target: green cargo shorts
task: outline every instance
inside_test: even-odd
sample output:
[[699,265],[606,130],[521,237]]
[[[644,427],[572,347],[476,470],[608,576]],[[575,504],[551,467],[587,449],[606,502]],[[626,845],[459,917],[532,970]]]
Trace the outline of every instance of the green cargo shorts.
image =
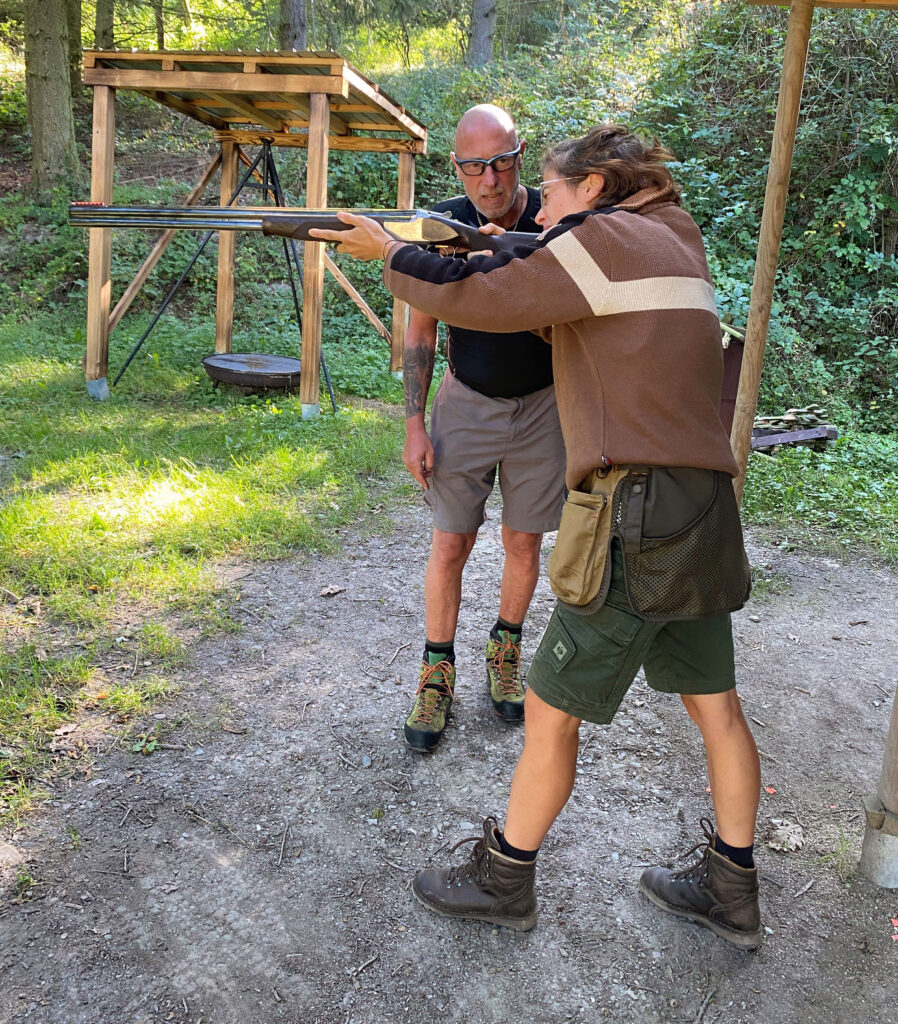
[[685,694],[708,694],[728,691],[735,686],[734,650],[730,614],[723,614],[701,619],[654,622],[645,621],[630,610],[624,591],[622,557],[617,541],[609,554],[612,559],[611,583],[605,604],[595,612],[581,616],[562,604],[557,604],[527,674],[527,684],[544,702],[577,718],[601,724],[611,722],[640,667],[644,667],[647,684],[658,692]]

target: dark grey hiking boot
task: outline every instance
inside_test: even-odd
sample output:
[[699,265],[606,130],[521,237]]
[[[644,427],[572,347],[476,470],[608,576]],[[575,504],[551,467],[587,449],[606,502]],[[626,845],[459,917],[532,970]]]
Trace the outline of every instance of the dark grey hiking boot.
[[649,868],[640,876],[640,889],[652,902],[667,912],[699,923],[733,944],[750,949],[758,948],[763,938],[758,898],[758,868],[747,869],[739,867],[714,849],[714,834],[709,820],[701,819],[707,842],[698,844],[693,850],[705,847],[699,862],[679,871],[659,867]]
[[431,868],[417,872],[413,882],[413,891],[418,900],[427,908],[445,916],[483,921],[517,930],[529,930],[537,924],[538,913],[534,887],[535,863],[519,861],[502,854],[499,847],[497,822],[494,817],[487,817],[483,823],[483,836],[466,838],[451,849],[450,854],[463,843],[475,841],[475,845],[467,861],[456,867],[439,869]]

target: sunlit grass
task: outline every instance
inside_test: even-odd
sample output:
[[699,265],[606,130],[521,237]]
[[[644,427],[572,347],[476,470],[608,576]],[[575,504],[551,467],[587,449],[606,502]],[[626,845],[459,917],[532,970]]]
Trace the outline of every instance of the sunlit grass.
[[150,709],[162,698],[171,695],[175,689],[170,682],[158,676],[151,676],[136,682],[113,686],[96,698],[97,704],[101,704],[104,710],[117,714],[121,720],[127,720]]
[[[136,365],[133,380],[102,404],[87,399],[80,367],[65,351],[81,344],[77,330],[68,339],[62,322],[43,318],[39,324],[0,324],[0,356],[7,356],[9,371],[0,387],[0,446],[7,483],[0,511],[0,582],[16,593],[40,594],[52,615],[77,623],[98,623],[113,617],[116,596],[189,606],[191,594],[204,604],[213,585],[215,561],[226,557],[271,558],[293,551],[334,550],[339,530],[362,514],[371,488],[399,485],[399,421],[381,411],[343,404],[339,414],[303,422],[298,396],[264,398],[215,392],[190,356],[168,342],[160,358]],[[47,336],[55,336],[57,355],[48,354]]]

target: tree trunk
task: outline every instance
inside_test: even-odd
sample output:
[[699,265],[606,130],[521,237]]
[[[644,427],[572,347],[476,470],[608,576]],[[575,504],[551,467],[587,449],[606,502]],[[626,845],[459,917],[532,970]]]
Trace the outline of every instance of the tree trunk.
[[473,0],[469,43],[466,56],[466,63],[470,66],[475,66],[487,64],[493,59],[493,41],[497,15],[496,0]]
[[279,27],[279,48],[285,50],[307,50],[307,31],[306,0],[280,0],[279,7],[280,14]]
[[153,0],[153,6],[155,22],[157,50],[161,51],[165,49],[165,39],[164,18],[163,5],[162,0]]
[[75,142],[69,75],[66,7],[65,0],[24,0],[25,34],[26,86],[28,104],[28,119],[32,135],[32,189],[40,193],[48,191],[60,183],[80,181],[81,174]]
[[66,0],[66,9],[68,36],[70,87],[72,97],[77,97],[81,91],[81,73],[82,51],[81,37],[82,25],[82,15],[81,0]]
[[110,49],[114,47],[114,0],[96,0],[96,17],[94,42],[97,49]]

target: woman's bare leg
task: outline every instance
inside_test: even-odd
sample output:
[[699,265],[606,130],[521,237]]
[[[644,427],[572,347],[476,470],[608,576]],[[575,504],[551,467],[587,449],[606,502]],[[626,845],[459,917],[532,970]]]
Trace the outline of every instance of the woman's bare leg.
[[723,693],[698,695],[681,695],[684,705],[701,732],[705,748],[718,836],[726,843],[735,847],[751,846],[755,840],[755,828],[760,796],[760,764],[756,745],[743,714],[736,690],[732,689]]
[[522,850],[535,850],[540,846],[551,826],[569,798],[574,785],[580,721],[542,701],[532,690],[527,690],[525,701],[525,744],[513,777],[504,831],[506,842]]

